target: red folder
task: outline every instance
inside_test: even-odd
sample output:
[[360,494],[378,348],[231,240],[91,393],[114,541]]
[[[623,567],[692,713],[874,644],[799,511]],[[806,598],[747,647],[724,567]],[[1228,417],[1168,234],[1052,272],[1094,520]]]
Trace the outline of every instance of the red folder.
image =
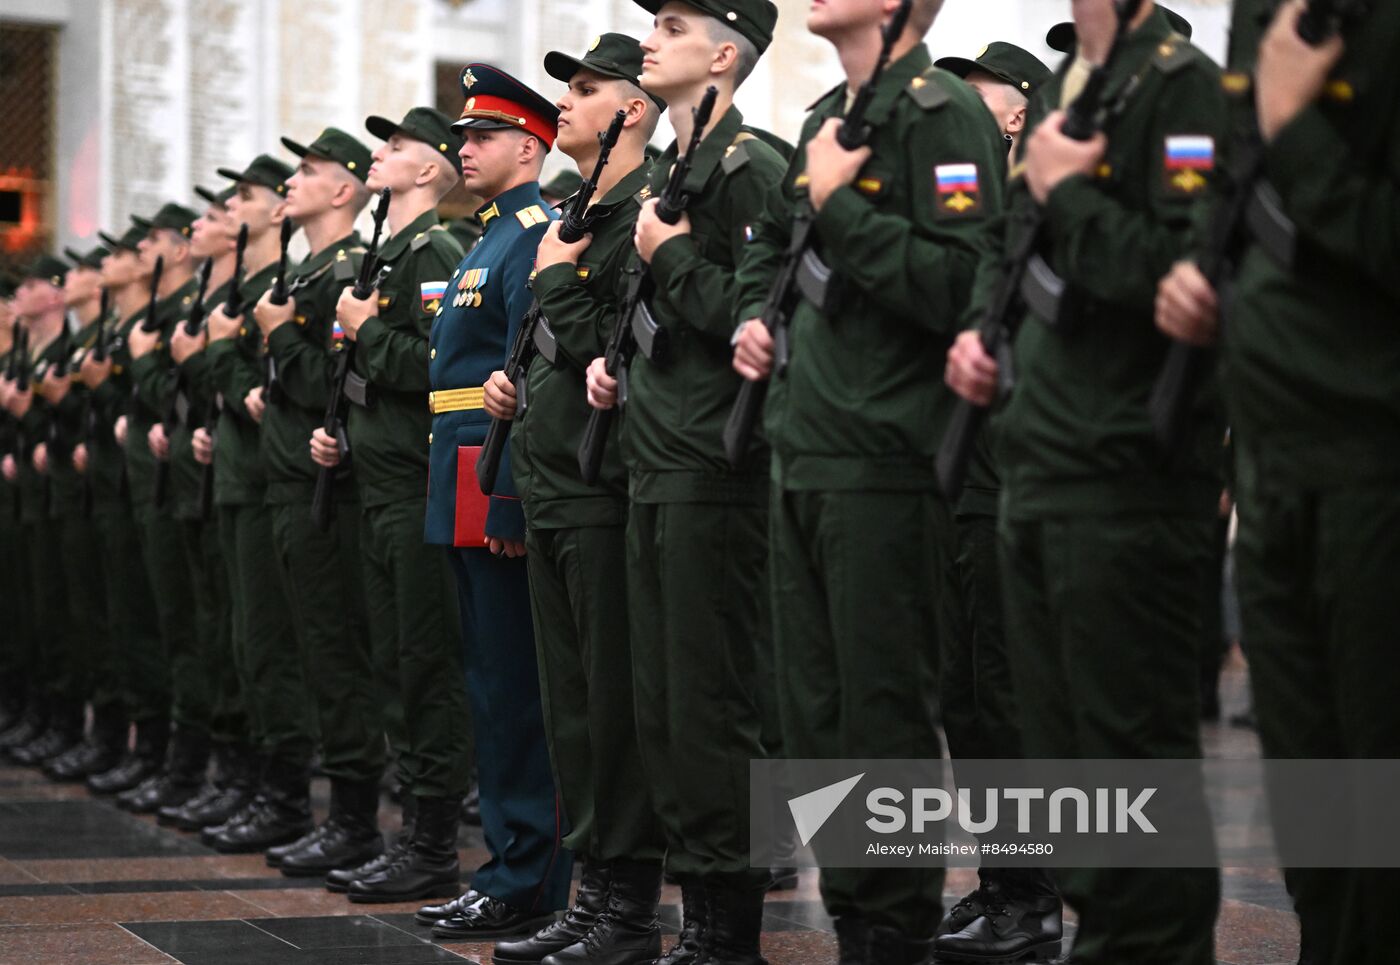
[[465,548],[481,548],[486,540],[485,528],[490,499],[481,491],[475,468],[482,446],[458,446],[454,536],[454,546]]

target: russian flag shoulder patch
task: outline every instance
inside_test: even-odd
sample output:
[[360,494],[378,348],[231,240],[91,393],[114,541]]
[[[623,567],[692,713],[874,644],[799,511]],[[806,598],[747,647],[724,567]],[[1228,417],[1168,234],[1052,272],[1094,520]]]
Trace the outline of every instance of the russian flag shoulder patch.
[[1166,138],[1164,153],[1164,168],[1167,189],[1176,194],[1192,195],[1202,192],[1208,185],[1207,175],[1215,170],[1215,139],[1206,135],[1174,135]]
[[940,217],[960,217],[979,212],[981,208],[979,172],[976,164],[970,163],[941,164],[935,167],[934,176],[936,191],[936,209]]

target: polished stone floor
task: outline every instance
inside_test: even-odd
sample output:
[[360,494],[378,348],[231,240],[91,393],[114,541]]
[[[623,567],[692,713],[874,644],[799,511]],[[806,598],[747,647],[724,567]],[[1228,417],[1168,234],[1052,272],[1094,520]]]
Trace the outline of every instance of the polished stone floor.
[[[490,961],[490,945],[437,944],[411,918],[417,904],[360,907],[322,889],[318,880],[288,880],[265,866],[262,856],[220,856],[199,844],[195,837],[159,827],[150,819],[131,816],[71,785],[55,785],[33,770],[0,766],[0,965],[349,965],[415,965],[434,962]],[[1297,928],[1277,873],[1233,870],[1224,872],[1224,896],[1217,932],[1217,959],[1230,965],[1293,965],[1297,959]],[[815,873],[808,871],[797,890],[769,896],[763,949],[771,965],[824,965],[835,960],[835,942],[818,897]],[[1257,752],[1250,732],[1210,724],[1204,733],[1213,755],[1238,758]],[[463,831],[463,867],[472,868],[484,855],[474,829]],[[665,929],[676,932],[679,896],[669,885],[663,895]],[[973,871],[950,872],[947,893],[950,902],[971,888]],[[1237,669],[1227,678],[1227,713],[1239,708],[1241,679]],[[317,780],[318,803],[324,808],[325,782]]]

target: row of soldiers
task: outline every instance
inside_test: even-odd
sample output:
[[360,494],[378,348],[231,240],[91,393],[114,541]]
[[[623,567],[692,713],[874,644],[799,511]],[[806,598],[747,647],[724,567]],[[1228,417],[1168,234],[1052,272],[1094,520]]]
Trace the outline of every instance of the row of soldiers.
[[[760,758],[938,757],[937,705],[953,759],[1198,757],[1198,667],[1220,487],[1223,394],[1237,452],[1239,586],[1261,736],[1272,757],[1396,757],[1397,724],[1383,610],[1394,589],[1393,327],[1399,89],[1384,60],[1400,31],[1400,11],[1366,3],[1240,0],[1224,76],[1152,0],[1076,1],[1069,56],[1053,75],[1008,44],[936,67],[924,43],[942,0],[830,0],[812,5],[807,27],[833,45],[846,76],[814,105],[796,150],[744,122],[732,99],[771,41],[778,10],[766,0],[637,0],[657,18],[645,41],[605,33],[582,57],[551,53],[544,69],[569,87],[554,104],[501,71],[476,63],[463,70],[461,120],[424,108],[367,122],[378,151],[333,128],[305,148],[296,173],[266,155],[237,170],[202,215],[171,205],[69,271],[41,262],[12,303],[31,351],[2,392],[19,434],[4,473],[18,494],[19,528],[5,536],[30,565],[33,661],[17,673],[73,733],[76,694],[89,696],[104,764],[133,719],[143,774],[176,721],[162,776],[147,790],[166,806],[197,788],[212,740],[221,779],[168,815],[224,851],[261,850],[287,874],[321,874],[356,902],[456,895],[456,830],[470,705],[488,860],[462,895],[417,913],[442,938],[497,939],[495,962],[760,964],[761,907],[773,873],[750,862],[749,761]],[[820,884],[844,963],[1028,960],[1060,948],[1062,896],[1079,914],[1073,962],[1212,963],[1220,884],[1215,869],[995,869],[944,917],[940,869],[842,868],[824,861]],[[1380,923],[1396,897],[1395,871],[1288,870],[1308,963],[1387,961]],[[1218,196],[1263,189],[1293,245],[1283,258],[1261,228],[1220,245]],[[1164,434],[1152,390],[1176,345],[1193,348],[1182,427]],[[375,817],[387,735],[406,789],[405,833],[383,852]],[[483,200],[480,238],[465,255],[434,210],[458,179]],[[541,199],[538,173],[555,146],[589,179],[562,221]],[[656,918],[663,868],[681,882],[684,927],[664,956]],[[305,790],[314,746],[332,783],[331,818],[311,828]],[[387,242],[363,245],[351,224],[385,187]],[[313,251],[300,267],[279,269],[279,228],[291,218]],[[994,406],[963,467],[939,447]],[[767,386],[760,432],[738,432],[736,399]],[[644,151],[665,105],[678,139],[654,164]],[[1222,370],[1210,366],[1224,282],[1230,281]],[[319,477],[334,487],[328,528],[311,508]],[[105,330],[98,289],[110,291],[118,321]],[[212,467],[212,511],[201,505],[203,467]],[[83,327],[63,329],[65,296]]]

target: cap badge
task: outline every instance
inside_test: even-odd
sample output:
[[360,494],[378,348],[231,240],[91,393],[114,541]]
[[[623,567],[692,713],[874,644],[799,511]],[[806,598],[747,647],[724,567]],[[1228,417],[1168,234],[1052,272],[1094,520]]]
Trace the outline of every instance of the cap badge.
[[477,83],[477,79],[473,72],[469,68],[464,71],[463,78],[464,85],[469,89],[473,87]]
[[595,50],[601,45],[601,36],[596,36],[592,41],[588,49],[589,53]]

